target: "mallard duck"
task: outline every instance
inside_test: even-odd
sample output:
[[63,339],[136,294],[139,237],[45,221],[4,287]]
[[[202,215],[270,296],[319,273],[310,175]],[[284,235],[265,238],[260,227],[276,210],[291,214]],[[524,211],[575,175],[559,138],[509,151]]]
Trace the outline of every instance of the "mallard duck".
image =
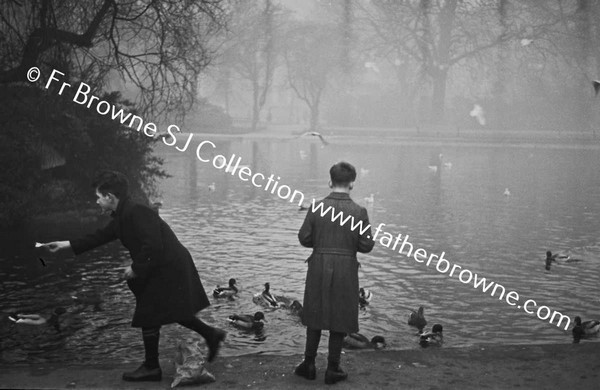
[[294,300],[290,306],[289,308],[290,308],[291,313],[299,316],[300,317],[302,316],[303,308],[302,304],[297,300]]
[[260,293],[255,294],[252,300],[256,303],[262,304],[269,307],[280,307],[281,305],[270,291],[270,283],[264,283],[264,290]]
[[350,349],[372,349],[370,348],[378,349],[382,348],[386,346],[385,339],[381,336],[375,336],[370,340],[362,334],[358,333],[351,333],[344,338],[344,347]]
[[361,306],[365,306],[369,304],[371,300],[373,295],[370,290],[361,287],[359,290],[359,303]]
[[426,326],[427,322],[424,316],[424,309],[421,305],[419,308],[417,312],[411,310],[411,312],[408,319],[408,325],[417,327],[420,333],[423,329]]
[[250,330],[261,330],[264,326],[263,320],[265,320],[265,317],[263,313],[259,311],[252,315],[231,315],[228,320],[235,326],[245,329]]
[[578,343],[583,338],[587,338],[591,336],[597,335],[600,331],[600,321],[596,320],[591,320],[583,322],[579,316],[574,317],[575,324],[572,330],[573,337],[574,339],[574,343]]
[[421,346],[426,347],[430,345],[437,345],[439,346],[443,344],[443,326],[440,324],[435,324],[429,332],[424,333],[419,336],[419,342]]
[[238,289],[236,285],[236,281],[234,278],[230,278],[228,282],[228,287],[220,287],[218,284],[217,286],[213,291],[213,296],[216,298],[230,298],[236,294],[238,293]]
[[65,309],[61,307],[55,309],[51,316],[47,318],[39,314],[14,314],[9,316],[9,319],[19,325],[35,325],[33,326],[49,325],[53,326],[57,331],[60,331],[59,316],[67,312]]

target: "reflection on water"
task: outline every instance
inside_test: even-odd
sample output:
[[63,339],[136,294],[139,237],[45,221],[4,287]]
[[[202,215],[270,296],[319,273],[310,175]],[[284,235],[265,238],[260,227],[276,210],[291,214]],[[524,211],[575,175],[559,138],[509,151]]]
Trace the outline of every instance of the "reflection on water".
[[[303,192],[307,201],[327,195],[328,167],[340,160],[347,160],[361,170],[352,197],[360,203],[372,193],[375,198],[368,211],[373,225],[384,223],[387,233],[409,235],[409,242],[432,253],[445,253],[445,258],[519,293],[523,302],[528,298],[572,317],[579,315],[586,319],[599,316],[597,293],[599,244],[600,182],[596,171],[599,164],[598,151],[536,148],[489,148],[470,146],[437,147],[384,144],[332,144],[324,148],[314,140],[253,140],[241,139],[215,141],[219,149],[206,152],[205,157],[236,154],[252,171],[281,177],[280,183]],[[253,353],[302,354],[305,332],[297,317],[287,311],[258,308],[251,299],[269,281],[274,294],[302,301],[306,266],[304,261],[311,251],[298,245],[296,234],[305,215],[297,206],[196,159],[192,150],[182,153],[169,148],[160,149],[171,177],[161,184],[164,205],[161,214],[193,256],[207,292],[235,277],[241,290],[235,301],[212,299],[213,305],[201,313],[202,318],[229,331],[223,356]],[[51,313],[58,305],[69,309],[62,319],[64,331],[59,334],[45,328],[28,329],[11,325],[4,315],[0,322],[1,362],[46,361],[78,362],[139,361],[144,353],[139,330],[129,327],[134,298],[119,277],[129,262],[128,253],[116,243],[76,258],[47,256],[44,268],[29,246],[35,241],[63,238],[81,230],[75,227],[3,237],[0,299],[3,312]],[[361,332],[368,337],[383,335],[392,349],[418,348],[415,331],[406,324],[409,309],[424,306],[428,324],[443,323],[446,346],[462,346],[483,343],[570,343],[570,334],[469,286],[379,245],[369,255],[359,255],[361,285],[371,290],[374,296],[368,308],[360,313]],[[267,322],[261,337],[232,327],[226,320],[230,314],[251,314],[263,309]],[[200,337],[174,324],[161,330],[161,355],[172,356],[179,341]],[[567,251],[584,262],[554,265],[549,273],[544,270],[544,251]],[[451,166],[434,175],[428,167],[431,153],[442,153]]]

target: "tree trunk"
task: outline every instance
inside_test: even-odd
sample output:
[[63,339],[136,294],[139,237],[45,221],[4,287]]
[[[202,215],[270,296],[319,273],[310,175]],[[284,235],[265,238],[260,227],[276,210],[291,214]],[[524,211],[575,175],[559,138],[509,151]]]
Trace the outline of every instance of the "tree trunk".
[[432,103],[431,107],[432,121],[434,123],[441,123],[444,118],[445,106],[446,89],[447,77],[447,70],[443,69],[437,69],[432,72],[433,80]]
[[252,122],[252,131],[256,131],[260,120],[260,114],[261,108],[260,106],[258,96],[259,98],[259,86],[257,81],[255,79],[255,82],[253,82],[253,99]]
[[310,131],[315,131],[318,129],[319,121],[319,103],[317,102],[310,106]]

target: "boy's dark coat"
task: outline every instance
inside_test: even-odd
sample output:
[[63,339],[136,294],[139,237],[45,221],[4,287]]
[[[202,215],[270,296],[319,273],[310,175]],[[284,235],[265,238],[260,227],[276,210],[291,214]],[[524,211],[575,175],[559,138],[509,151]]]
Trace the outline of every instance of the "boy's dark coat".
[[208,307],[210,303],[201,282],[196,268],[189,252],[179,241],[171,229],[158,215],[155,211],[145,206],[125,198],[120,201],[111,221],[107,226],[82,238],[69,241],[76,255],[117,239],[129,250],[133,262],[132,267],[136,277],[127,281],[129,287],[136,297],[136,305],[132,323],[132,327],[151,327],[188,320],[201,310]]

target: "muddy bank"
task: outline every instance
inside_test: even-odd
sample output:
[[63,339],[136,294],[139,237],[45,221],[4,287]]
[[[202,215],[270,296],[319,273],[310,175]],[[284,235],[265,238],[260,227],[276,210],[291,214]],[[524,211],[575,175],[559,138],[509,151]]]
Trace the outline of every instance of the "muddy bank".
[[[349,374],[348,381],[336,384],[331,388],[356,389],[372,388],[377,389],[511,389],[597,389],[600,382],[600,343],[590,342],[579,344],[514,346],[481,346],[466,348],[431,348],[419,350],[385,351],[347,351],[342,357],[342,366]],[[95,366],[34,365],[22,366],[0,366],[0,388],[77,388],[164,389],[169,388],[175,368],[172,360],[163,356],[161,360],[163,371],[163,380],[159,382],[129,383],[121,380],[122,372],[136,367],[111,365]],[[320,355],[317,359],[317,381],[310,381],[294,376],[291,371],[301,359],[300,355],[286,356],[246,355],[237,357],[220,358],[206,367],[216,376],[217,382],[201,386],[208,389],[252,388],[263,389],[291,389],[330,388],[323,383],[326,356]]]

